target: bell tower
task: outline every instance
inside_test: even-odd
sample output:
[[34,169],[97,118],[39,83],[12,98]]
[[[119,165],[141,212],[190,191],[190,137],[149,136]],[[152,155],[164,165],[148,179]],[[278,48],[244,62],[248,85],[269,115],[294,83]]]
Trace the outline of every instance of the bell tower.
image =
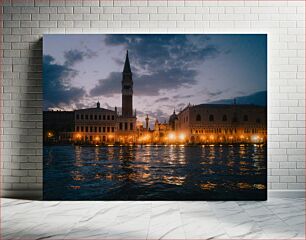
[[127,117],[133,117],[133,85],[132,74],[130,66],[128,52],[127,50],[126,57],[124,67],[122,75],[122,116]]

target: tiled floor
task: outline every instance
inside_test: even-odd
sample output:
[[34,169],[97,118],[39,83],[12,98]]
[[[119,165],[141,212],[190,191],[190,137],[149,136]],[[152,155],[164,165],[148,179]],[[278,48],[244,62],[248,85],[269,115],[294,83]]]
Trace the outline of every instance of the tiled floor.
[[287,199],[273,198],[266,202],[144,202],[121,201],[113,202],[93,201],[81,202],[37,201],[6,199],[2,199],[1,223],[3,239],[134,239],[258,239],[305,239],[304,227],[305,221],[305,199]]

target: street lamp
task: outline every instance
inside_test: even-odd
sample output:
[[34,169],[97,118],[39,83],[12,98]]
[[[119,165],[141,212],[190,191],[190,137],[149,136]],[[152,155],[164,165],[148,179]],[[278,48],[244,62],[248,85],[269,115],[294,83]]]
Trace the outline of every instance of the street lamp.
[[179,136],[179,140],[183,142],[183,140],[184,142],[186,137],[184,133],[180,133]]
[[173,133],[169,133],[168,135],[168,139],[171,141],[175,140],[175,135]]

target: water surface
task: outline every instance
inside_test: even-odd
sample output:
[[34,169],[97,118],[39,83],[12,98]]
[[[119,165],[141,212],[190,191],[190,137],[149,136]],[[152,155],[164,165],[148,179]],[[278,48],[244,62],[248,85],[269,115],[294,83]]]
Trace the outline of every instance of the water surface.
[[267,145],[241,144],[231,145],[180,146],[115,146],[111,147],[93,146],[44,146],[44,177],[44,199],[55,200],[266,200],[266,173]]

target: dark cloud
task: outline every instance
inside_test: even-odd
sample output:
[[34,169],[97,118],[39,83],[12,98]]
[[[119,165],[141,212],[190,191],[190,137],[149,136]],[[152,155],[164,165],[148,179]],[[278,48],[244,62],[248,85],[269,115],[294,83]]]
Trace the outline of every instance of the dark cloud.
[[[187,70],[183,72],[179,69],[174,68],[168,70],[156,72],[155,74],[149,75],[142,75],[134,74],[133,80],[134,82],[134,94],[137,96],[145,95],[143,96],[158,96],[160,90],[166,90],[177,89],[180,87],[189,87],[197,82],[194,78],[196,74],[196,70]],[[106,79],[100,79],[97,85],[89,92],[93,96],[112,96],[115,94],[121,94],[121,88],[122,72],[112,72]]]
[[147,68],[155,72],[159,68],[169,69],[175,67],[192,67],[197,62],[204,62],[207,58],[215,56],[219,52],[214,46],[209,43],[209,37],[206,35],[181,35],[183,34],[159,35],[142,34],[138,35],[107,35],[104,42],[108,45],[121,45],[130,51],[131,55],[130,55],[133,65],[143,69]]
[[87,48],[86,47],[85,51],[81,51],[77,49],[74,49],[64,52],[64,56],[66,60],[65,63],[66,66],[73,66],[75,63],[83,61],[85,58],[89,58],[89,59],[93,57],[97,56],[97,54],[91,50]]
[[[215,57],[219,53],[218,49],[209,43],[209,38],[204,35],[122,35],[106,35],[105,43],[111,46],[121,46],[129,50],[130,61],[133,73],[135,95],[157,96],[163,90],[177,89],[181,87],[190,87],[197,84],[196,77],[198,73],[196,67],[201,64],[209,58]],[[106,79],[100,79],[97,85],[90,92],[93,96],[104,95],[112,95],[116,93],[120,93],[120,89],[121,73],[112,72]],[[123,66],[123,62],[124,56],[120,59],[114,61]]]
[[193,95],[176,95],[172,97],[175,99],[184,99],[193,97]]
[[44,96],[44,109],[46,110],[53,107],[57,107],[63,104],[70,104],[76,102],[86,94],[84,88],[72,87],[70,83],[70,79],[76,75],[77,71],[74,70],[65,65],[60,65],[55,63],[53,57],[49,55],[45,55],[43,58],[43,74]]
[[229,99],[223,99],[211,102],[211,103],[216,104],[231,104],[235,101],[233,100],[236,99],[236,103],[239,104],[252,104],[262,106],[267,106],[267,91],[259,91],[261,92],[256,92],[252,94],[244,96],[239,96]]
[[214,98],[221,95],[227,91],[227,90],[222,91],[222,90],[211,91],[206,88],[205,88],[203,89],[199,92],[199,93],[203,95],[207,98]]
[[115,95],[113,94],[117,94],[121,93],[121,85],[122,73],[118,72],[111,72],[107,78],[98,80],[98,84],[92,89],[90,91],[90,95],[95,96],[105,96],[107,97]]
[[185,103],[181,103],[176,106],[180,109],[182,109],[187,105]]
[[164,98],[160,98],[155,101],[155,103],[164,102],[169,100],[169,98],[167,97],[162,97]]

